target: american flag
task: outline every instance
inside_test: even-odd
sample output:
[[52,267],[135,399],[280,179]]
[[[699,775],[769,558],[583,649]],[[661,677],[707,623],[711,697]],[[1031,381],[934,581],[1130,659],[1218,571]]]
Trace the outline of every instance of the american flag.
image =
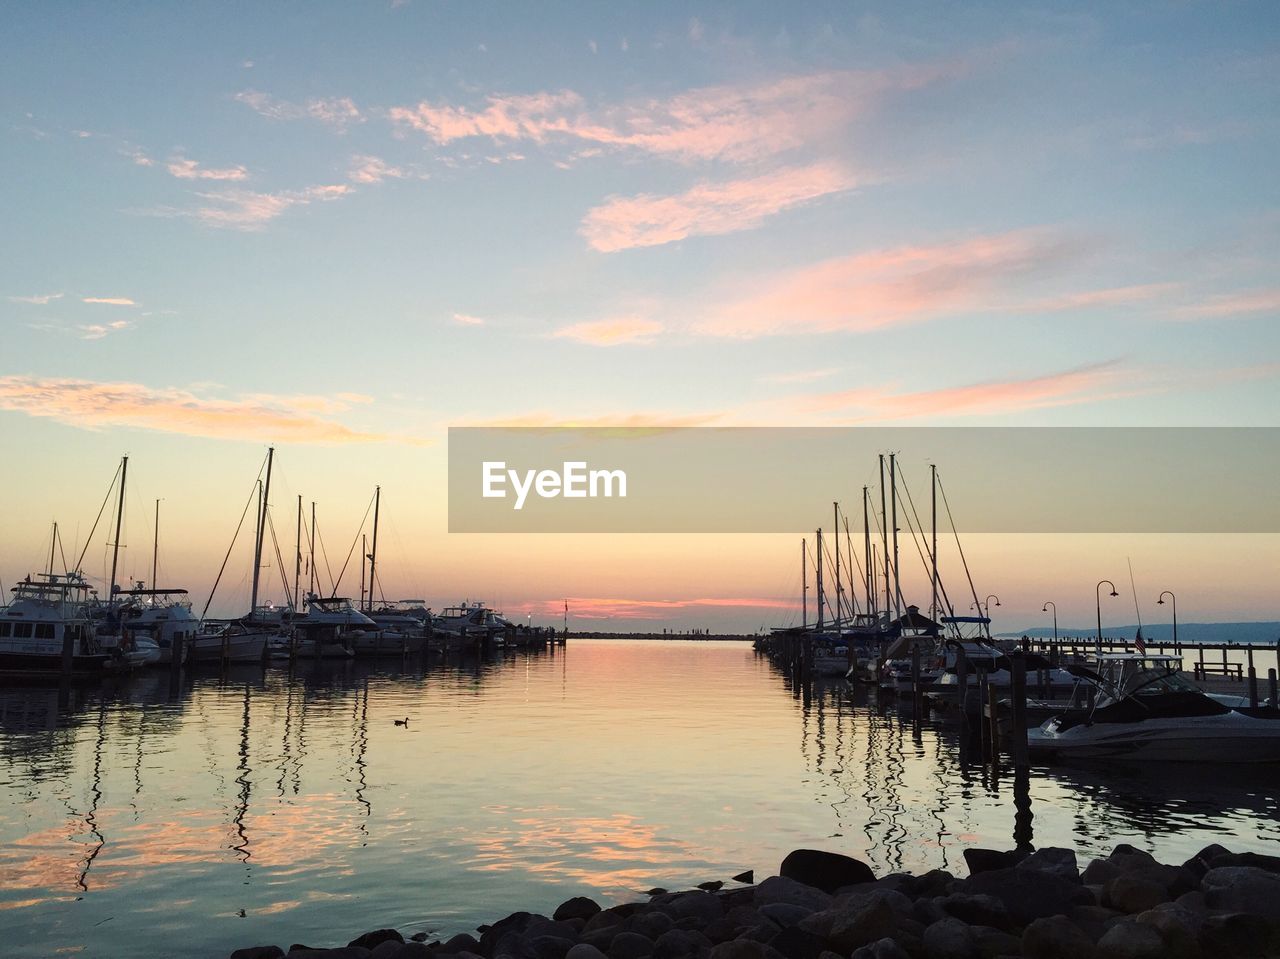
[[1139,627],[1136,634],[1135,641],[1135,648],[1138,653],[1145,655],[1146,647],[1142,634],[1142,629]]

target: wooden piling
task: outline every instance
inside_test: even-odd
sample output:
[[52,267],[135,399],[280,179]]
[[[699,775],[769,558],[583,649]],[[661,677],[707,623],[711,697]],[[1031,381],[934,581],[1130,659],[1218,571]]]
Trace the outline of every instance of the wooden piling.
[[962,645],[957,652],[956,667],[960,698],[959,704],[962,721],[967,728],[968,722],[968,714],[967,705],[970,693],[968,686],[969,671],[966,653]]
[[990,733],[991,753],[993,764],[998,764],[1000,748],[999,715],[999,705],[997,687],[989,681],[987,686]]
[[1021,768],[1029,765],[1027,733],[1026,670],[1025,652],[1016,651],[1010,655],[1011,669],[1012,737],[1011,752],[1015,768]]
[[1259,694],[1257,676],[1253,660],[1253,649],[1251,644],[1247,650],[1247,667],[1249,690],[1250,706],[1257,708],[1259,701]]
[[1277,686],[1277,669],[1268,669],[1268,687],[1270,704],[1272,708],[1280,708],[1280,699],[1277,698],[1278,691]]

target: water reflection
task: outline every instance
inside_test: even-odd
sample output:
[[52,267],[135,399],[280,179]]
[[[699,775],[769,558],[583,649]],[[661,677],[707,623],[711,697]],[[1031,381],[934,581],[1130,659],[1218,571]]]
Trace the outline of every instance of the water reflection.
[[247,666],[203,674],[150,673],[89,686],[0,689],[0,915],[15,956],[44,956],[57,949],[82,949],[85,955],[168,954],[177,938],[198,952],[217,953],[257,940],[338,941],[378,925],[459,931],[518,908],[549,910],[570,894],[625,899],[644,889],[726,878],[748,867],[767,874],[792,847],[821,846],[857,854],[878,870],[963,869],[964,846],[1073,845],[1089,854],[1128,840],[1172,861],[1210,842],[1274,853],[1280,845],[1280,794],[1275,773],[1252,770],[1189,778],[1183,770],[1036,769],[1028,776],[984,764],[973,732],[841,683],[796,684],[743,644],[604,642],[575,643],[566,650],[432,663],[299,662],[293,671]]

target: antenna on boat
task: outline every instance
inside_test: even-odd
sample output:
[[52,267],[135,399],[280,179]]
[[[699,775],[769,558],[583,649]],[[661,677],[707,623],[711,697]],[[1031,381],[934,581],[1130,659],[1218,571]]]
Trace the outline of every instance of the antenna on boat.
[[159,518],[160,500],[158,497],[155,502],[155,517],[153,543],[153,558],[151,588],[155,591],[158,587],[157,582],[158,558],[158,530]]
[[113,606],[115,601],[119,543],[121,531],[127,473],[128,455],[122,456],[115,539],[113,546],[111,578],[109,599],[108,604]]

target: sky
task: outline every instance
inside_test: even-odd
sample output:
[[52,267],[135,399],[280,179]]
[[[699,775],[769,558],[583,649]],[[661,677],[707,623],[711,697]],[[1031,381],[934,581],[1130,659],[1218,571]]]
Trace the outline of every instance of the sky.
[[[799,576],[796,537],[448,535],[445,494],[447,427],[462,425],[1278,425],[1280,190],[1273,170],[1280,131],[1280,11],[1271,3],[494,5],[395,0],[381,3],[9,6],[0,36],[0,330],[0,427],[10,455],[0,527],[0,582],[45,566],[55,519],[69,547],[83,544],[122,454],[130,454],[124,569],[149,580],[155,499],[160,499],[161,585],[186,585],[203,606],[269,444],[278,450],[270,505],[283,556],[292,557],[297,497],[317,502],[318,524],[334,573],[354,541],[375,485],[383,486],[382,592],[442,604],[480,598],[536,620],[559,619],[565,597],[582,628],[757,628],[795,619]],[[1004,626],[1043,625],[1043,602],[1057,597],[1063,621],[1091,622],[1096,579],[1124,577],[1126,559],[1151,586],[1178,590],[1181,619],[1279,619],[1273,588],[1280,557],[1276,536],[976,538],[964,547],[985,591],[1003,595]],[[240,537],[211,611],[243,611],[251,563]],[[103,579],[105,539],[96,534],[84,570]],[[833,481],[832,498],[855,503],[862,480]]]

